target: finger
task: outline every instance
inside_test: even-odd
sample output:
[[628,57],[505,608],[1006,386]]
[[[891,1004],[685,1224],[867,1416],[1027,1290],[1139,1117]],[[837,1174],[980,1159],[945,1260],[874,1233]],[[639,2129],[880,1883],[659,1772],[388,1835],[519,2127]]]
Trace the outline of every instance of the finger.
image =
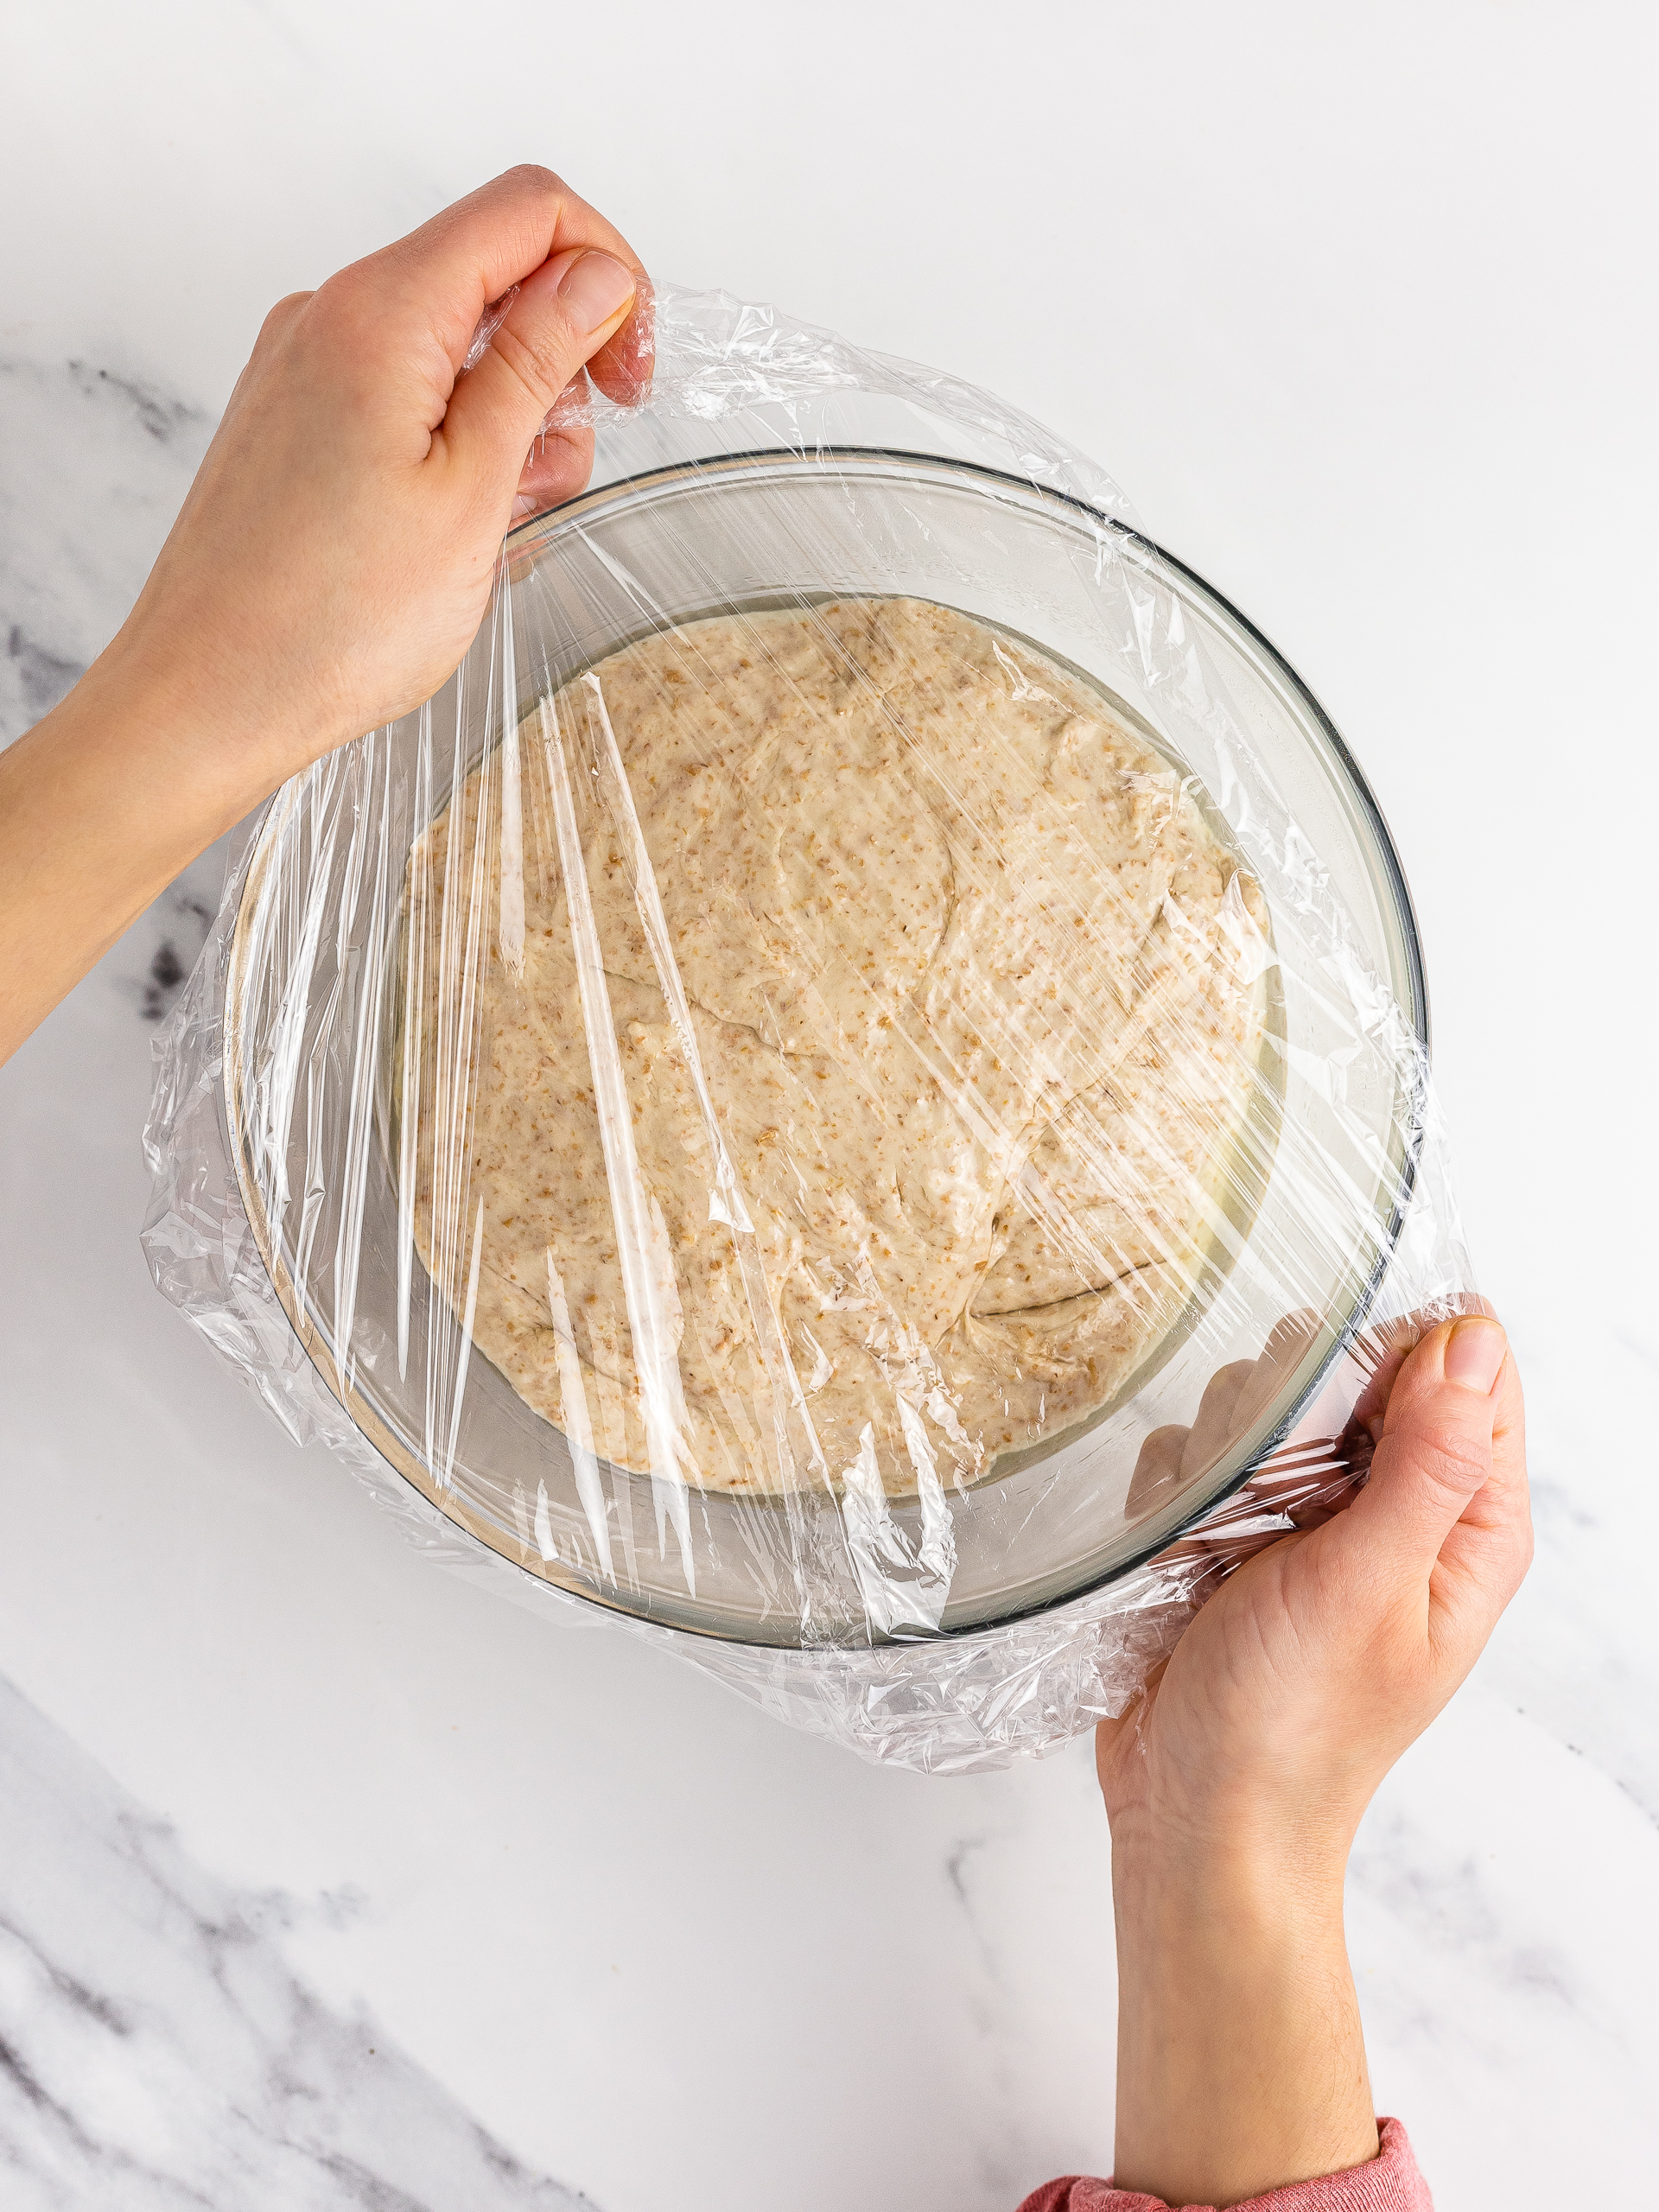
[[1232,1434],[1243,1434],[1281,1395],[1287,1380],[1298,1370],[1320,1332],[1319,1315],[1302,1309],[1283,1316],[1270,1331],[1262,1350],[1233,1407]]
[[[521,521],[558,505],[584,488],[591,474],[594,446],[594,430],[582,415],[594,385],[618,404],[637,404],[649,391],[654,363],[654,308],[650,281],[641,275],[632,308],[613,337],[607,340],[573,379],[547,417],[526,461],[513,508],[514,521]],[[485,323],[492,334],[499,324]]]
[[1229,1363],[1217,1370],[1206,1383],[1183,1456],[1183,1473],[1193,1478],[1211,1468],[1234,1435],[1236,1408],[1254,1372],[1255,1363],[1248,1359]]
[[1138,1519],[1172,1497],[1180,1478],[1183,1451],[1190,1432],[1182,1426],[1168,1426],[1151,1432],[1141,1444],[1126,1499],[1126,1514],[1131,1521]]
[[[1271,1332],[1259,1358],[1231,1363],[1217,1370],[1206,1386],[1184,1459],[1184,1471],[1193,1478],[1216,1465],[1226,1449],[1250,1427],[1261,1411],[1277,1394],[1287,1369],[1297,1365],[1318,1327],[1313,1316],[1298,1313],[1285,1317]],[[1231,1561],[1239,1555],[1241,1542],[1252,1549],[1283,1531],[1282,1519],[1274,1526],[1276,1505],[1268,1496],[1268,1471],[1265,1468],[1255,1472],[1235,1497],[1205,1523],[1198,1541],[1217,1556]]]
[[592,471],[595,441],[592,429],[575,428],[555,431],[537,441],[522,474],[512,512],[514,524],[563,504],[585,487]]
[[1524,1401],[1518,1370],[1511,1357],[1501,1370],[1493,1395],[1495,1408],[1491,1477],[1470,1501],[1441,1548],[1439,1570],[1475,1573],[1487,1584],[1502,1583],[1504,1603],[1522,1579],[1531,1560],[1533,1547],[1526,1463]]
[[[1374,1442],[1381,1440],[1389,1397],[1403,1362],[1439,1317],[1419,1311],[1403,1318],[1377,1321],[1358,1332],[1348,1346],[1348,1357],[1366,1373],[1366,1379],[1355,1405],[1351,1420],[1369,1433]],[[1457,1294],[1452,1301],[1455,1312],[1496,1317],[1494,1308],[1484,1298],[1473,1292]]]
[[347,277],[372,286],[416,310],[436,336],[457,374],[486,305],[538,271],[550,257],[588,249],[602,251],[637,276],[643,274],[642,264],[620,233],[551,170],[524,164],[505,173],[442,212],[403,239],[346,272]]
[[535,439],[522,472],[513,505],[512,518],[515,524],[563,503],[584,488],[591,474],[594,448],[594,430],[580,422],[560,423],[559,409],[556,408],[550,424]]
[[1473,1315],[1433,1329],[1402,1362],[1389,1394],[1382,1438],[1375,1448],[1368,1484],[1340,1525],[1356,1539],[1395,1558],[1427,1568],[1437,1559],[1452,1528],[1494,1476],[1494,1444],[1501,1406],[1500,1381],[1511,1367],[1504,1331],[1495,1319]]
[[1351,1477],[1299,1497],[1285,1500],[1282,1509],[1294,1528],[1302,1534],[1312,1533],[1347,1510],[1363,1491],[1363,1484],[1357,1477]]
[[1408,1357],[1421,1338],[1422,1328],[1414,1317],[1377,1324],[1357,1333],[1349,1347],[1349,1357],[1366,1376],[1353,1408],[1352,1425],[1367,1434],[1374,1445],[1381,1440],[1389,1395]]
[[606,341],[588,365],[588,372],[595,385],[611,399],[626,406],[641,401],[651,387],[655,358],[655,302],[648,277],[636,267],[638,283],[633,309],[614,336]]
[[1345,1503],[1357,1488],[1350,1465],[1328,1442],[1314,1449],[1270,1457],[1203,1528],[1207,1539],[1225,1549],[1243,1536],[1271,1538],[1291,1529],[1306,1529],[1319,1525],[1337,1510],[1338,1498]]
[[442,439],[459,465],[486,481],[500,480],[505,492],[516,484],[543,423],[576,372],[618,329],[632,306],[635,290],[632,272],[613,257],[596,251],[579,250],[556,257],[524,282],[510,310],[478,364],[458,383],[444,417]]

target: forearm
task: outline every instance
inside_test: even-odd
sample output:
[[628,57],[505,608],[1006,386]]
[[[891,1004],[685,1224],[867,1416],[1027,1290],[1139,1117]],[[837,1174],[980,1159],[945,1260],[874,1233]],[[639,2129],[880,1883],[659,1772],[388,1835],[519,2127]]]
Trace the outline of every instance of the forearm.
[[1171,2202],[1226,2206],[1274,2187],[1360,2164],[1376,2155],[1377,2141],[1357,2007],[1343,1936],[1340,1867],[1311,1879],[1268,1852],[1190,1857],[1144,1832],[1114,1839],[1114,1882],[1118,1944],[1119,2025],[1116,2182]]
[[56,709],[0,755],[0,1062],[6,1058],[185,865],[271,789],[280,771],[229,711],[219,721],[196,687],[165,667],[146,667],[139,648],[119,638]]

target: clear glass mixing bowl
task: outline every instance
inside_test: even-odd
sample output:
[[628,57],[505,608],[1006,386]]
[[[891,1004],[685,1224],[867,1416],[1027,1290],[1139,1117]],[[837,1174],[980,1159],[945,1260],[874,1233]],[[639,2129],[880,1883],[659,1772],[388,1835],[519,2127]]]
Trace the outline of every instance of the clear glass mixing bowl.
[[[1282,969],[1268,1046],[1275,1126],[1258,1151],[1266,1166],[1236,1206],[1237,1248],[1213,1273],[1192,1318],[1104,1412],[948,1499],[957,1560],[938,1630],[956,1635],[1058,1605],[1148,1559],[1237,1484],[1306,1408],[1369,1306],[1408,1197],[1419,1128],[1412,1053],[1348,1049],[1376,1029],[1376,1002],[1392,999],[1407,1035],[1427,1043],[1427,1011],[1417,933],[1403,876],[1377,805],[1327,715],[1272,645],[1205,582],[1149,540],[1069,499],[973,463],[896,452],[824,448],[732,454],[604,486],[518,529],[508,543],[511,620],[427,712],[461,733],[455,747],[427,752],[437,788],[406,772],[416,720],[391,737],[340,801],[319,783],[273,804],[248,866],[226,987],[226,1111],[243,1198],[270,1278],[306,1349],[365,1438],[454,1523],[524,1570],[595,1602],[709,1636],[766,1644],[867,1640],[872,1632],[835,1542],[836,1500],[695,1499],[695,1590],[677,1547],[654,1541],[651,1478],[606,1471],[639,1537],[614,1580],[600,1572],[567,1443],[480,1355],[454,1354],[455,1319],[411,1256],[399,1185],[396,1097],[401,865],[412,841],[498,732],[553,688],[645,632],[711,613],[839,595],[900,594],[951,606],[1028,641],[1083,674],[1198,783],[1267,892]],[[1152,1430],[1191,1421],[1216,1367],[1254,1354],[1287,1311],[1309,1316],[1306,1351],[1260,1417],[1211,1465],[1140,1510],[1128,1498],[1137,1451]],[[308,943],[291,926],[295,881],[340,925]],[[1353,958],[1334,963],[1307,950],[1337,910],[1345,912]],[[1172,687],[1150,639],[1179,640],[1202,696]],[[349,880],[366,847],[391,856],[376,898]],[[350,806],[354,834],[329,832],[330,804]],[[915,1503],[892,1509],[915,1543]],[[804,1607],[801,1573],[823,1580]]]

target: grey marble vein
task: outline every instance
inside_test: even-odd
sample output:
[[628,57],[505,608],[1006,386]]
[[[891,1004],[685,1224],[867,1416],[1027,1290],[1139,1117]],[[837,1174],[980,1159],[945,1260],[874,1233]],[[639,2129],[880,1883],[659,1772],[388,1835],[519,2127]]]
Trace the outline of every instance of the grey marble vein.
[[0,2201],[11,2211],[179,2212],[189,2205],[225,2212],[575,2212],[591,2200],[527,2171],[362,2013],[344,2015],[322,2003],[289,1968],[280,1938],[298,1909],[283,1897],[240,1896],[192,1862],[168,1827],[146,1811],[9,1685],[0,1682]]
[[[78,359],[44,361],[0,356],[0,747],[10,742],[54,706],[110,639],[133,601],[184,497],[213,426],[207,414],[134,371]],[[119,949],[121,988],[138,1020],[154,1024],[168,1011],[199,951],[223,880],[223,852],[217,846],[193,864],[131,930]]]
[[130,607],[182,499],[213,427],[206,413],[135,372],[79,359],[43,361],[0,355],[0,417],[5,431],[0,466],[0,745],[10,742],[52,707],[104,646]]

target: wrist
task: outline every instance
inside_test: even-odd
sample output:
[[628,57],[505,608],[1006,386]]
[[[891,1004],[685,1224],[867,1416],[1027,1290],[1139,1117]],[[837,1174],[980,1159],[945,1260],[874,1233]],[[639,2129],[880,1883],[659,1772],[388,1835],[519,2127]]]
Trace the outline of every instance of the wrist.
[[1302,1852],[1287,1834],[1198,1838],[1131,1821],[1113,1840],[1119,1993],[1116,2185],[1143,2190],[1168,2202],[1223,2204],[1363,2162],[1376,2155],[1376,2139],[1358,2017],[1342,1927],[1342,1858],[1325,1845]]
[[1324,1803],[1306,1791],[1287,1804],[1257,1788],[1230,1793],[1216,1791],[1173,1805],[1152,1797],[1109,1807],[1115,1887],[1121,1895],[1135,1896],[1156,1891],[1178,1894],[1193,1904],[1208,1894],[1243,1910],[1286,1892],[1287,1884],[1307,1906],[1321,1903],[1339,1912],[1343,1885],[1357,1822],[1344,1807]]
[[1226,1845],[1147,1833],[1113,1840],[1112,1874],[1120,1986],[1141,1979],[1195,1990],[1205,1986],[1219,1999],[1243,2003],[1306,1969],[1343,1976],[1347,1971],[1343,1905],[1343,1862],[1324,1848],[1304,1852],[1290,1838],[1274,1845],[1236,1839]]
[[51,713],[0,756],[0,1056],[3,1060],[193,858],[268,792],[273,780],[256,747],[216,728],[205,693],[166,667],[148,663],[124,632]]
[[350,734],[327,728],[315,701],[298,702],[234,663],[207,627],[178,621],[149,621],[143,600],[70,697],[106,729],[118,730],[124,758],[165,774],[174,787],[163,827],[198,849],[251,810],[291,774]]

